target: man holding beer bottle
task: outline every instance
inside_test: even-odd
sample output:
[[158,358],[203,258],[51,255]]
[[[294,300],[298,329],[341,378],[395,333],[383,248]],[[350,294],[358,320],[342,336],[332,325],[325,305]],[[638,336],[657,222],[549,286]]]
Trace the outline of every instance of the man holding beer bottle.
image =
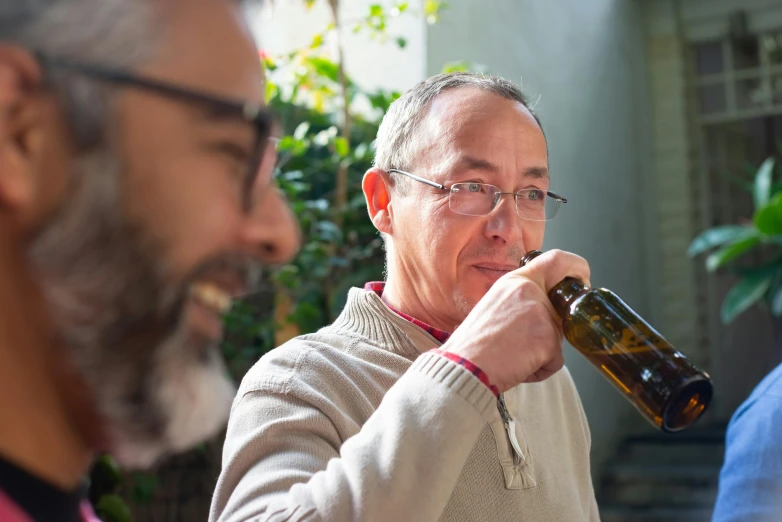
[[392,105],[379,130],[375,165],[364,177],[363,186],[370,218],[386,242],[387,280],[351,290],[344,310],[335,323],[314,334],[300,336],[268,354],[246,375],[234,402],[210,519],[214,522],[285,520],[459,521],[468,520],[574,522],[599,520],[590,473],[590,434],[579,396],[568,371],[563,367],[561,322],[546,293],[568,275],[589,283],[589,267],[582,258],[562,251],[549,251],[521,269],[518,264],[525,252],[542,247],[546,221],[554,217],[564,199],[551,191],[546,136],[523,95],[510,81],[462,72],[435,76],[414,87]]

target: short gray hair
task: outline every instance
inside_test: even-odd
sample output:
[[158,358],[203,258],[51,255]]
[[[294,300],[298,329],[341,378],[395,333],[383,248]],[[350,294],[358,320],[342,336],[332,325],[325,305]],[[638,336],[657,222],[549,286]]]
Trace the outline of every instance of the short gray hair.
[[[109,64],[116,67],[130,67],[149,58],[157,40],[152,2],[144,0],[0,0],[0,42],[14,44],[33,52],[38,52],[91,62]],[[70,130],[78,147],[84,149],[96,147],[104,139],[109,93],[103,86],[84,78],[47,71],[47,81],[63,107]]]
[[[480,89],[506,99],[518,102],[528,109],[542,129],[541,123],[524,93],[512,81],[499,77],[472,73],[456,72],[439,74],[422,81],[392,103],[379,128],[375,144],[375,153],[374,166],[386,171],[393,169],[408,170],[413,168],[412,164],[418,151],[415,145],[415,134],[433,99],[443,92],[451,89],[468,87]],[[406,186],[407,178],[395,177],[395,184],[400,190]]]
[[[0,0],[0,42],[14,44],[33,52],[38,52],[121,68],[130,68],[150,59],[158,47],[161,31],[158,25],[161,20],[154,0]],[[105,138],[110,91],[94,81],[76,76],[50,72],[47,81],[64,108],[70,129],[77,145],[82,149],[92,148]],[[263,4],[262,0],[226,0],[241,6]]]

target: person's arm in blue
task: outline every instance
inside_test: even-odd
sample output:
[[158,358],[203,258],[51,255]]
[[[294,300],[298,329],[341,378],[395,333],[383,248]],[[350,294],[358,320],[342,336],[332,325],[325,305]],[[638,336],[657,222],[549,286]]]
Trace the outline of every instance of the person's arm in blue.
[[767,377],[758,387],[752,395],[734,414],[727,431],[725,460],[721,471],[718,496],[712,522],[750,522],[782,521],[782,371],[780,367]]

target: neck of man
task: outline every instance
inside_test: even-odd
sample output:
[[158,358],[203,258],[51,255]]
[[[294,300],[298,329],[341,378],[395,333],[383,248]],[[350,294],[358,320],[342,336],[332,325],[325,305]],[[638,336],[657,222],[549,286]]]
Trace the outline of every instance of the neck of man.
[[394,256],[393,249],[387,245],[388,260],[387,265],[387,277],[382,299],[386,304],[431,326],[452,334],[464,318],[457,318],[445,308],[442,303],[451,303],[453,299],[452,288],[435,288],[416,271]]
[[0,435],[0,456],[39,478],[65,490],[74,490],[88,469],[93,455],[69,409],[63,390],[64,374],[64,351],[57,346],[45,305],[29,263],[17,245],[0,235],[0,323],[0,419],[4,419]]

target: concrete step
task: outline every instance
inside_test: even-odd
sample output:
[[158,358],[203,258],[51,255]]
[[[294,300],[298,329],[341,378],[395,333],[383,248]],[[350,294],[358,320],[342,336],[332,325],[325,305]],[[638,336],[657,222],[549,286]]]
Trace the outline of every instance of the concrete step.
[[697,507],[712,506],[716,498],[720,468],[719,464],[687,465],[657,465],[620,463],[610,466],[604,475],[601,485],[601,505],[621,505],[629,507],[650,508],[659,506],[680,507]]
[[607,506],[600,509],[601,522],[710,522],[712,514],[712,508],[669,508],[665,507],[655,508],[632,508],[624,506]]
[[724,459],[725,444],[723,440],[704,442],[688,440],[674,443],[655,441],[646,441],[623,445],[617,457],[617,462],[628,463],[660,465],[666,464],[673,465],[714,465],[721,466]]
[[616,458],[616,462],[641,464],[646,463],[656,465],[721,465],[724,458],[725,443],[724,445],[725,430],[723,426],[688,430],[679,434],[664,434],[656,433],[633,436],[626,439],[619,448]]

